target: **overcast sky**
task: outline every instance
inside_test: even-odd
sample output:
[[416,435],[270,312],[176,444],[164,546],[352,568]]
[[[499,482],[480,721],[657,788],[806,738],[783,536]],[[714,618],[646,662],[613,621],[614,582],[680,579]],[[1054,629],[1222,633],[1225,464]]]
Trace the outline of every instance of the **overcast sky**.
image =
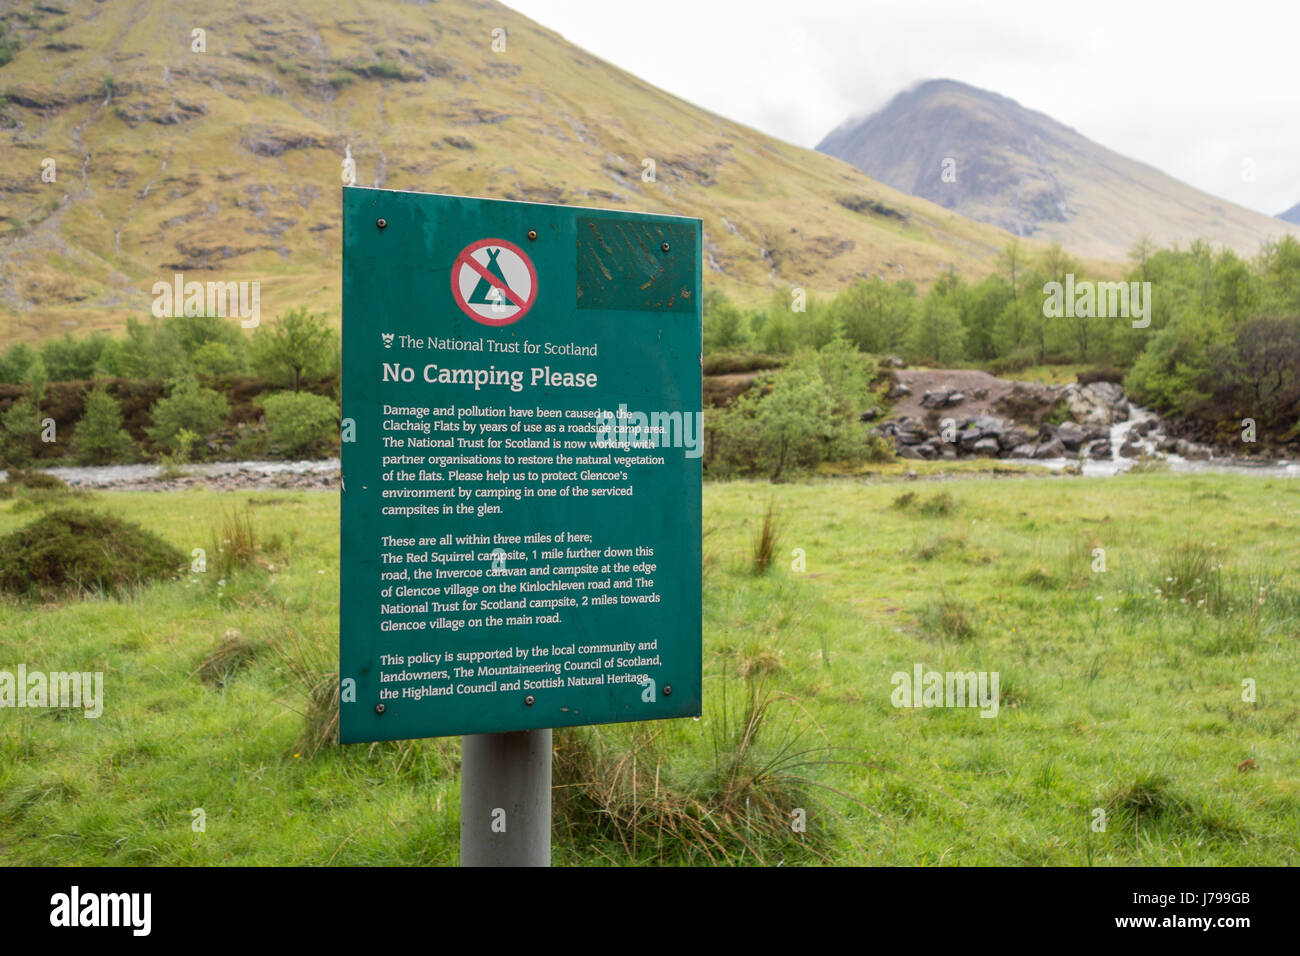
[[919,79],[951,78],[1009,96],[1029,108],[1043,112],[1107,147],[1144,162],[1205,191],[1273,216],[1300,201],[1300,85],[1295,74],[1300,3],[1178,0],[1091,0],[1066,4],[1048,0],[626,0],[504,0],[512,7],[598,56],[684,99],[793,143],[811,148],[848,116],[870,112]]

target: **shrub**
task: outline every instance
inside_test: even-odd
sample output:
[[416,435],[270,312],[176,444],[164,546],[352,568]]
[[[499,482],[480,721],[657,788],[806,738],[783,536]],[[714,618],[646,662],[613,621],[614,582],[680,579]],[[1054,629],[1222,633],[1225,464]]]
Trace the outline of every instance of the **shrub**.
[[28,394],[17,400],[0,417],[0,458],[6,466],[23,466],[31,463],[41,450],[41,421],[40,412],[35,398]]
[[107,515],[61,508],[0,539],[0,589],[20,594],[88,589],[116,591],[131,585],[171,575],[187,563],[182,553],[142,527]]
[[322,315],[309,315],[304,307],[287,313],[270,328],[262,327],[254,334],[250,348],[252,365],[257,373],[283,387],[298,391],[307,379],[320,378],[336,373],[339,360],[339,337]]
[[229,413],[229,405],[225,398],[214,390],[200,386],[194,378],[185,378],[174,383],[167,397],[159,400],[149,409],[154,425],[145,431],[154,442],[170,450],[176,450],[181,430],[188,430],[202,437],[217,431]]
[[77,423],[74,439],[74,447],[78,462],[85,465],[101,465],[119,461],[131,445],[130,435],[122,428],[123,418],[120,405],[102,386],[86,394],[83,417]]
[[744,373],[779,368],[783,362],[780,357],[745,351],[725,351],[704,355],[703,375],[710,376]]
[[1099,382],[1104,382],[1118,384],[1122,384],[1125,373],[1112,366],[1102,366],[1091,369],[1080,371],[1077,375],[1077,381],[1080,386]]
[[31,489],[65,491],[68,487],[65,482],[56,476],[43,471],[18,469],[10,469],[8,476],[9,483]]
[[175,451],[169,454],[164,453],[160,457],[162,478],[171,479],[185,476],[184,466],[190,463],[192,448],[199,439],[197,434],[183,427],[175,436]]
[[1014,350],[1007,355],[989,362],[988,368],[991,374],[1000,376],[1011,372],[1020,371],[1029,368],[1037,363],[1037,353],[1033,348],[1023,347]]
[[267,396],[261,401],[265,410],[267,426],[272,443],[279,446],[282,452],[289,455],[302,455],[320,451],[329,447],[339,432],[339,410],[337,404],[328,398],[307,392],[279,392]]
[[190,358],[195,371],[206,376],[217,376],[233,374],[241,370],[240,361],[232,352],[228,345],[219,341],[209,341],[198,347]]

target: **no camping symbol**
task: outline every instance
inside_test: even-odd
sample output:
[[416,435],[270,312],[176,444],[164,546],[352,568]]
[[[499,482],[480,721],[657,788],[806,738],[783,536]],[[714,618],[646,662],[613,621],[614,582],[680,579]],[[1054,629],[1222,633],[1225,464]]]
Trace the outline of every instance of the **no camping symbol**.
[[516,245],[500,239],[483,239],[470,244],[458,255],[451,271],[452,295],[461,310],[474,321],[491,326],[504,326],[518,321],[528,312],[536,301],[538,284],[537,273],[529,257]]

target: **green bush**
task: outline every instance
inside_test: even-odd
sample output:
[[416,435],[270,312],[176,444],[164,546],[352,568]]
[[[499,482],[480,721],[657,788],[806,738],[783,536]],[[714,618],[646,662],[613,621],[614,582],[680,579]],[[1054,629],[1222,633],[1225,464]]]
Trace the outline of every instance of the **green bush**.
[[47,472],[33,469],[29,470],[14,468],[8,471],[8,483],[14,486],[20,486],[28,489],[62,491],[67,491],[68,487],[66,483],[56,476]]
[[24,466],[31,463],[41,449],[41,422],[40,411],[34,398],[29,394],[17,399],[0,417],[0,458],[5,466]]
[[322,315],[309,315],[305,308],[290,311],[272,326],[259,328],[252,339],[250,350],[253,368],[260,375],[283,387],[299,391],[306,380],[323,378],[337,373],[339,364],[339,337]]
[[123,418],[120,405],[102,386],[87,393],[83,415],[77,424],[74,439],[74,448],[78,462],[84,465],[101,465],[121,461],[131,444],[131,437],[122,427]]
[[305,392],[277,392],[264,397],[262,403],[265,410],[267,426],[271,440],[285,455],[304,455],[322,451],[330,446],[339,432],[339,409],[335,402],[325,397]]
[[149,409],[154,425],[145,431],[154,442],[172,451],[177,450],[180,432],[186,429],[203,438],[215,431],[221,426],[229,412],[229,405],[225,398],[214,390],[200,386],[194,378],[185,378],[174,383],[167,397],[159,400]]
[[106,515],[69,509],[56,510],[0,539],[0,590],[23,594],[92,590],[115,591],[134,584],[170,575],[184,566],[187,560],[178,550],[137,525]]

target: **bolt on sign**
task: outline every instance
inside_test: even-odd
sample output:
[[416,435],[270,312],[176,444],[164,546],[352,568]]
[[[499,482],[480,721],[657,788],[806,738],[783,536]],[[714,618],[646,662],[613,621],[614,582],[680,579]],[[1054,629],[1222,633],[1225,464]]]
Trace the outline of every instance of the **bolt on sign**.
[[340,665],[340,740],[345,743],[693,716],[701,713],[701,412],[701,220],[691,218],[351,187],[343,188],[343,419],[350,420],[342,450]]

